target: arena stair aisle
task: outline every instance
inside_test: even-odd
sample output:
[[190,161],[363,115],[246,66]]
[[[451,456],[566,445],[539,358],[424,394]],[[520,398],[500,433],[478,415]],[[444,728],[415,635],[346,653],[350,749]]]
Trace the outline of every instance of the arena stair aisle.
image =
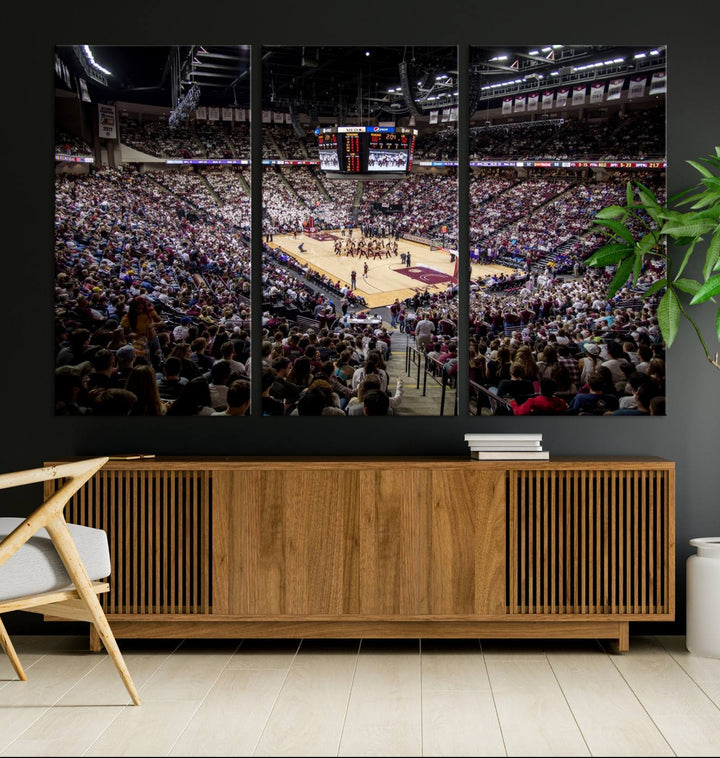
[[454,413],[456,391],[454,387],[446,386],[444,404],[442,404],[442,386],[439,378],[435,379],[428,376],[425,385],[425,395],[423,395],[423,373],[424,363],[420,365],[419,384],[418,388],[418,377],[417,364],[410,363],[410,375],[406,371],[406,352],[408,344],[414,345],[414,340],[412,336],[395,329],[391,334],[391,358],[387,364],[387,369],[390,376],[389,390],[394,392],[397,378],[402,379],[404,390],[402,402],[395,414],[401,416],[440,416],[442,407],[442,415],[451,417]]

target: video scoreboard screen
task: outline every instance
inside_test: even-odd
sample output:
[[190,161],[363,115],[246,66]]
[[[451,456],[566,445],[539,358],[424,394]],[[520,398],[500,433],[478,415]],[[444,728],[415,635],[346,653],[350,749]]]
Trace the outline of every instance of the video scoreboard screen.
[[338,147],[337,134],[329,133],[318,135],[318,149],[321,169],[327,171],[340,171],[340,166],[338,152]]
[[386,173],[408,173],[411,169],[415,138],[418,131],[399,127],[366,127],[339,126],[316,129],[321,170],[350,174],[359,174],[369,172]]

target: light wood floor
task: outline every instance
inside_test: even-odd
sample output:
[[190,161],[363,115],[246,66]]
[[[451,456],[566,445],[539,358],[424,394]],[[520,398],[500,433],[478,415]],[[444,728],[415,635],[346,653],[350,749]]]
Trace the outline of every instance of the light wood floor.
[[541,756],[717,756],[720,752],[720,661],[689,656],[682,637],[632,637],[630,653],[615,656],[593,641],[375,641],[371,640],[313,641],[119,641],[144,704],[133,708],[106,654],[87,652],[85,637],[15,636],[14,640],[30,680],[24,683],[14,679],[9,662],[0,654],[0,755],[169,756]]

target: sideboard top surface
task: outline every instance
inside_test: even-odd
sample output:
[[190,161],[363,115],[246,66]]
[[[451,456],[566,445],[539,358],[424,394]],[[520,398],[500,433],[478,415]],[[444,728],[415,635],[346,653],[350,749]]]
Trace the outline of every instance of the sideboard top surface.
[[[674,470],[674,462],[658,457],[644,457],[608,456],[598,457],[582,456],[574,457],[558,456],[545,461],[521,460],[504,460],[482,461],[463,456],[265,456],[162,456],[138,459],[111,459],[103,468],[107,470],[147,470],[164,469],[207,470],[271,468],[275,470],[299,468],[320,470],[329,468],[336,469],[396,469],[523,470],[558,470],[605,469],[627,470],[640,468],[650,470]],[[45,465],[53,465],[81,458],[75,457],[46,461]]]

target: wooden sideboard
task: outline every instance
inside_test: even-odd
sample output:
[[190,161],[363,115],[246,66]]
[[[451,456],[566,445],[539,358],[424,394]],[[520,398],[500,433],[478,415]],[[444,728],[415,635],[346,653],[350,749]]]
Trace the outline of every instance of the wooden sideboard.
[[159,458],[110,462],[71,500],[66,519],[107,530],[112,562],[111,590],[102,601],[116,637],[297,637],[603,638],[617,640],[619,650],[628,650],[630,621],[670,621],[674,619],[674,463],[657,458],[559,458],[540,462],[512,461],[482,462],[464,458],[267,458]]

